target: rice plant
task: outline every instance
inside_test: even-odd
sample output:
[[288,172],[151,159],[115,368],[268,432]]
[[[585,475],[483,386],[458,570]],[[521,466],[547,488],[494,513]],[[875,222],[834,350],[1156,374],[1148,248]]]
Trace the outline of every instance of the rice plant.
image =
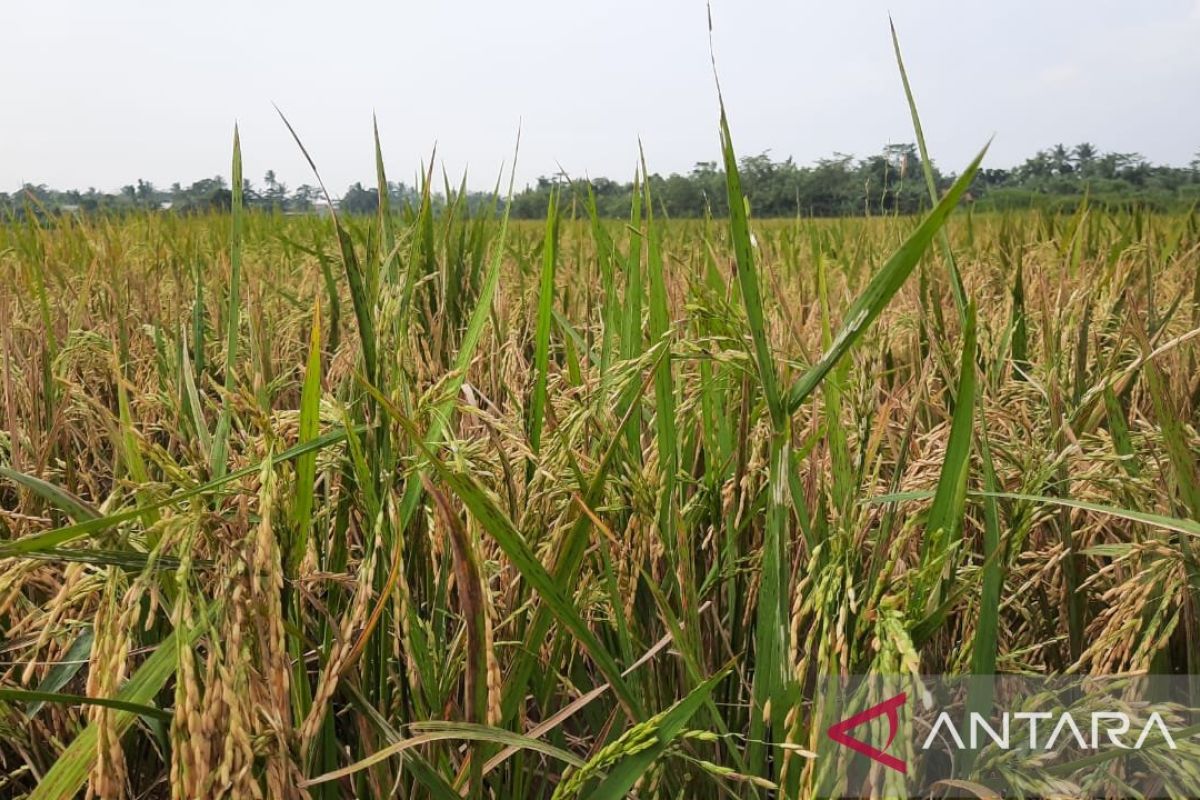
[[[562,183],[543,222],[508,221],[507,191],[473,210],[448,186],[439,206],[430,171],[414,205],[389,207],[384,155],[375,138],[380,210],[375,218],[270,215],[242,208],[241,150],[234,132],[230,213],[21,218],[0,225],[0,393],[0,797],[431,798],[810,797],[824,778],[813,753],[822,730],[810,706],[816,676],[879,673],[1200,674],[1200,575],[1192,539],[1199,533],[1200,218],[1088,207],[1066,215],[1031,212],[976,214],[960,205],[983,153],[942,193],[928,176],[931,211],[922,218],[756,220],[740,186],[732,128],[722,108],[718,128],[730,219],[667,220],[639,163],[628,221],[602,220],[586,183]],[[878,772],[846,792],[895,790]],[[912,93],[904,77],[924,164],[929,162]]]

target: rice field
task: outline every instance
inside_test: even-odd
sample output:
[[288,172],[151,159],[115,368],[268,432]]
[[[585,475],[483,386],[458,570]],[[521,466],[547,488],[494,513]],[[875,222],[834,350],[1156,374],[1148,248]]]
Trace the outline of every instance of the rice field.
[[[1199,581],[1192,540],[1199,534],[1200,218],[1083,206],[1072,213],[976,214],[959,203],[980,161],[965,166],[924,218],[758,220],[740,193],[733,142],[723,116],[721,137],[731,219],[664,220],[644,182],[624,222],[597,218],[585,184],[562,184],[544,222],[508,222],[502,190],[490,209],[471,210],[453,197],[435,214],[429,175],[419,203],[365,218],[266,215],[241,208],[241,149],[233,145],[231,214],[16,218],[0,226],[0,775],[0,797],[127,798],[804,798],[821,780],[811,702],[820,675],[1200,673]],[[878,768],[839,788],[845,794],[900,792]],[[1164,764],[1162,782],[1180,797],[1200,790],[1200,777]]]

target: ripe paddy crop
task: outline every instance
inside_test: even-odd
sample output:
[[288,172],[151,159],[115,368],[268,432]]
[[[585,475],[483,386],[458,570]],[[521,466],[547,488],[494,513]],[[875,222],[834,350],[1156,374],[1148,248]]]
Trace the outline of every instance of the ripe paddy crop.
[[[730,220],[667,221],[643,182],[626,223],[597,219],[585,184],[562,185],[543,224],[507,222],[503,192],[488,209],[470,211],[454,196],[435,214],[428,176],[421,203],[365,218],[289,217],[243,211],[236,138],[231,214],[14,219],[0,227],[2,394],[0,425],[0,795],[15,797],[376,797],[808,797],[821,769],[811,757],[821,731],[808,712],[815,676],[834,674],[1200,672],[1194,539],[1200,530],[1195,414],[1200,395],[1200,223],[1195,215],[1156,215],[1083,206],[1071,215],[1033,212],[979,215],[959,206],[978,158],[921,218],[753,220],[741,193],[731,132],[721,117]],[[1185,795],[1197,778],[1165,763],[1163,780]],[[875,772],[878,793],[896,789]]]

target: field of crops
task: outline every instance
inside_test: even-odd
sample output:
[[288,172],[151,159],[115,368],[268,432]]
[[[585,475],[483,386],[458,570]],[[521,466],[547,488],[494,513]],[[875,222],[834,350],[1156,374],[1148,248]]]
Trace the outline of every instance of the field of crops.
[[[382,209],[376,219],[246,214],[235,189],[232,214],[15,219],[0,227],[0,797],[215,797],[608,798],[809,797],[824,765],[810,756],[820,732],[808,703],[819,675],[878,673],[1200,673],[1200,583],[1191,543],[1199,533],[1200,218],[1079,209],[1075,214],[974,215],[958,203],[976,165],[970,165],[929,216],[820,221],[748,219],[725,133],[731,220],[665,221],[644,192],[624,222],[593,218],[585,185],[564,186],[545,223],[506,222],[502,192],[490,214],[455,205]],[[1160,780],[1175,792],[1195,793],[1197,777],[1163,757]],[[847,791],[895,792],[894,776],[876,769]],[[232,186],[242,185],[236,143]]]

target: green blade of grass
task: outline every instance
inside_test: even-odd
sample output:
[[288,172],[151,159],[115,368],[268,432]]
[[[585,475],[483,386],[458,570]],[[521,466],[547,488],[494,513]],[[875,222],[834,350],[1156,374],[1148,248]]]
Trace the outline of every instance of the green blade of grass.
[[[167,721],[171,719],[171,713],[154,706],[117,699],[92,697],[55,692],[36,690],[36,691],[0,688],[0,700],[25,703],[72,705],[89,705],[110,708],[131,713],[140,716]],[[32,716],[32,712],[27,712],[27,718]]]
[[924,254],[932,240],[971,183],[987,150],[985,146],[954,183],[943,198],[918,227],[875,275],[844,315],[844,323],[833,343],[819,360],[792,384],[787,396],[786,408],[789,413],[797,409],[819,384],[826,374],[855,343],[879,315],[904,283]]
[[[624,359],[631,360],[639,356],[643,350],[642,311],[643,301],[643,281],[641,269],[643,238],[641,229],[642,219],[642,193],[640,189],[641,176],[639,171],[635,171],[632,189],[628,252],[626,256],[626,268],[624,302],[622,310],[623,317],[621,354]],[[634,417],[631,424],[626,430],[627,443],[630,455],[640,463],[642,456],[640,440],[642,425],[640,399],[632,406]]]
[[[181,341],[180,354],[180,370],[183,383],[183,395],[186,401],[186,409],[196,433],[201,455],[207,462],[211,463],[212,453],[212,438],[206,423],[196,381],[196,374],[197,370],[193,365],[188,354],[189,348],[187,341]],[[181,340],[185,337],[181,325]]]
[[235,124],[233,150],[231,190],[232,195],[230,253],[230,276],[226,331],[224,374],[225,393],[212,442],[210,473],[215,479],[224,476],[228,470],[227,451],[232,422],[231,402],[236,383],[236,370],[238,354],[238,339],[240,326],[243,219],[243,192],[242,159],[238,130]]
[[790,463],[788,416],[779,392],[775,363],[767,338],[766,325],[748,218],[747,201],[742,192],[737,161],[723,100],[718,86],[721,143],[730,213],[730,231],[735,253],[739,285],[754,348],[757,371],[772,425],[767,486],[768,500],[761,550],[761,568],[754,646],[754,671],[751,689],[751,718],[747,762],[753,774],[763,774],[766,751],[762,744],[768,725],[768,709],[774,706],[778,713],[783,713],[780,702],[787,673],[785,662],[788,646],[787,611],[791,554],[787,539],[789,507],[787,470]]
[[545,413],[549,360],[549,346],[554,298],[555,269],[557,258],[558,224],[558,190],[552,190],[549,199],[542,256],[542,267],[540,275],[534,350],[534,386],[529,406],[528,429],[530,447],[535,456],[539,454]]
[[1103,393],[1103,397],[1108,421],[1108,425],[1115,452],[1119,456],[1122,467],[1132,478],[1137,478],[1140,473],[1125,414],[1117,397],[1110,386],[1106,386]]
[[[290,541],[286,542],[283,551],[285,577],[291,582],[297,578],[301,563],[307,554],[312,533],[316,486],[316,450],[297,455],[295,464],[296,486],[292,507],[293,525]],[[309,349],[301,391],[298,438],[298,445],[305,445],[319,438],[319,419],[322,373],[321,350],[321,306],[318,294],[314,304],[309,343]],[[311,710],[311,691],[303,655],[304,644],[300,636],[288,635],[287,640],[288,650],[293,660],[293,677],[290,685],[296,717],[303,719]],[[287,596],[290,624],[301,631],[304,626],[301,597],[290,590]],[[326,564],[320,537],[316,537],[317,564]]]
[[1012,300],[1011,323],[1013,331],[1011,342],[1011,358],[1016,377],[1021,380],[1030,370],[1027,323],[1025,310],[1024,271],[1022,262],[1018,260],[1016,266],[1014,281],[1011,293]]
[[[998,504],[993,494],[1000,489],[992,457],[989,436],[981,416],[978,434],[984,491],[989,494],[983,498],[984,512],[984,560],[978,619],[971,652],[971,673],[975,675],[995,675],[999,644],[999,620],[1005,569]],[[992,681],[970,681],[968,689],[968,710],[982,714],[990,713],[992,704]]]
[[[678,569],[688,570],[689,561],[678,561],[677,551],[686,549],[686,545],[676,542],[674,503],[679,459],[674,386],[669,336],[670,325],[661,229],[655,222],[650,184],[648,179],[643,186],[646,222],[647,270],[649,289],[649,331],[652,343],[664,342],[665,352],[655,371],[655,428],[661,480],[659,495],[657,528],[671,566],[670,575],[675,576]],[[693,597],[682,598],[686,609],[695,609],[698,605]],[[679,588],[683,592],[693,582],[685,579]],[[642,152],[642,173],[648,174],[644,156]],[[694,624],[696,620],[689,618],[689,624]]]
[[[37,691],[53,693],[57,692],[71,680],[89,660],[94,637],[94,629],[90,625],[81,631],[62,657],[48,672],[37,687]],[[31,719],[42,707],[42,701],[33,701],[26,709],[26,718]]]
[[[603,296],[603,303],[601,312],[602,326],[600,352],[600,364],[601,378],[606,389],[610,379],[609,366],[613,361],[620,338],[619,323],[621,312],[618,302],[616,279],[616,264],[617,254],[610,235],[604,227],[597,206],[595,193],[590,182],[585,186],[587,190],[585,208],[589,218],[592,237],[595,244],[599,266]],[[602,400],[606,393],[601,392]]]
[[[894,51],[906,98],[909,107],[920,156],[923,175],[932,204],[937,205],[937,190],[932,165],[915,101],[901,53],[895,26],[889,15],[889,21]],[[964,313],[968,301],[956,260],[951,249],[948,235],[944,228],[939,232],[940,242],[951,280],[952,291],[960,315]]]
[[[972,674],[989,675],[994,673],[998,647],[999,607],[1004,565],[1000,556],[1000,528],[999,513],[995,497],[984,497],[984,562],[979,615],[972,646]],[[895,26],[889,18],[894,50],[918,144],[924,176],[931,203],[937,204],[937,188],[920,118],[901,53]],[[974,328],[974,314],[969,311],[967,296],[945,227],[938,234],[949,274],[955,302],[964,325]],[[981,424],[978,432],[985,491],[994,492],[999,488],[986,430]],[[968,709],[985,715],[991,712],[991,681],[972,681],[968,691]],[[983,418],[983,395],[979,392],[976,398],[981,422]],[[1022,316],[1019,331],[1023,353],[1025,332]],[[1014,315],[1018,309],[1014,294]],[[969,368],[964,360],[960,370]]]
[[922,565],[941,564],[933,578],[934,584],[917,595],[917,607],[921,610],[926,599],[939,606],[949,586],[954,582],[956,541],[961,530],[965,505],[976,400],[976,374],[975,369],[976,325],[974,304],[967,307],[967,321],[963,336],[959,382],[951,424],[951,429],[933,503],[930,508],[921,548]]
[[[147,570],[160,571],[176,570],[180,559],[129,549],[120,550],[92,548],[83,549],[50,548],[24,554],[24,557],[51,562],[71,562],[101,566],[115,567],[133,573],[140,573]],[[211,562],[196,558],[193,563],[207,565]]]
[[774,359],[768,342],[758,274],[755,264],[748,217],[747,201],[742,191],[737,161],[722,98],[720,99],[721,113],[720,119],[721,145],[726,177],[726,185],[730,216],[730,230],[737,267],[737,275],[752,340],[761,384],[774,429],[778,431],[783,428],[787,414],[780,397]]
[[26,488],[77,522],[97,519],[102,515],[88,503],[65,489],[38,478],[17,471],[8,467],[0,466],[0,476]]
[[[1192,537],[1200,537],[1200,522],[1087,501],[1074,500],[1069,498],[1009,492],[987,492],[968,490],[967,497],[989,497],[1022,501],[1044,505],[1083,510],[1140,523],[1153,527],[1176,532]],[[923,490],[881,495],[865,499],[859,502],[874,504],[901,502],[933,498],[935,491]]]
[[[191,346],[195,355],[195,373],[203,374],[206,366],[204,358],[205,333],[206,329],[205,321],[204,286],[200,269],[198,265],[193,267],[195,295],[192,318],[192,339]],[[185,353],[188,349],[186,341],[184,347]]]
[[[286,549],[286,575],[294,579],[297,569],[307,550],[311,527],[314,502],[316,463],[316,450],[299,455],[296,459],[296,491],[293,505],[295,536]],[[303,445],[315,440],[319,434],[319,418],[322,370],[321,359],[321,307],[319,300],[314,305],[312,325],[310,333],[309,350],[301,393],[299,423],[298,444]]]
[[[380,275],[390,283],[396,281],[396,237],[392,218],[390,200],[390,191],[383,159],[377,119],[372,117],[375,154],[378,206],[377,212],[380,238],[380,251],[383,255],[383,261],[380,265]],[[374,288],[371,296],[376,296],[378,287]]]

